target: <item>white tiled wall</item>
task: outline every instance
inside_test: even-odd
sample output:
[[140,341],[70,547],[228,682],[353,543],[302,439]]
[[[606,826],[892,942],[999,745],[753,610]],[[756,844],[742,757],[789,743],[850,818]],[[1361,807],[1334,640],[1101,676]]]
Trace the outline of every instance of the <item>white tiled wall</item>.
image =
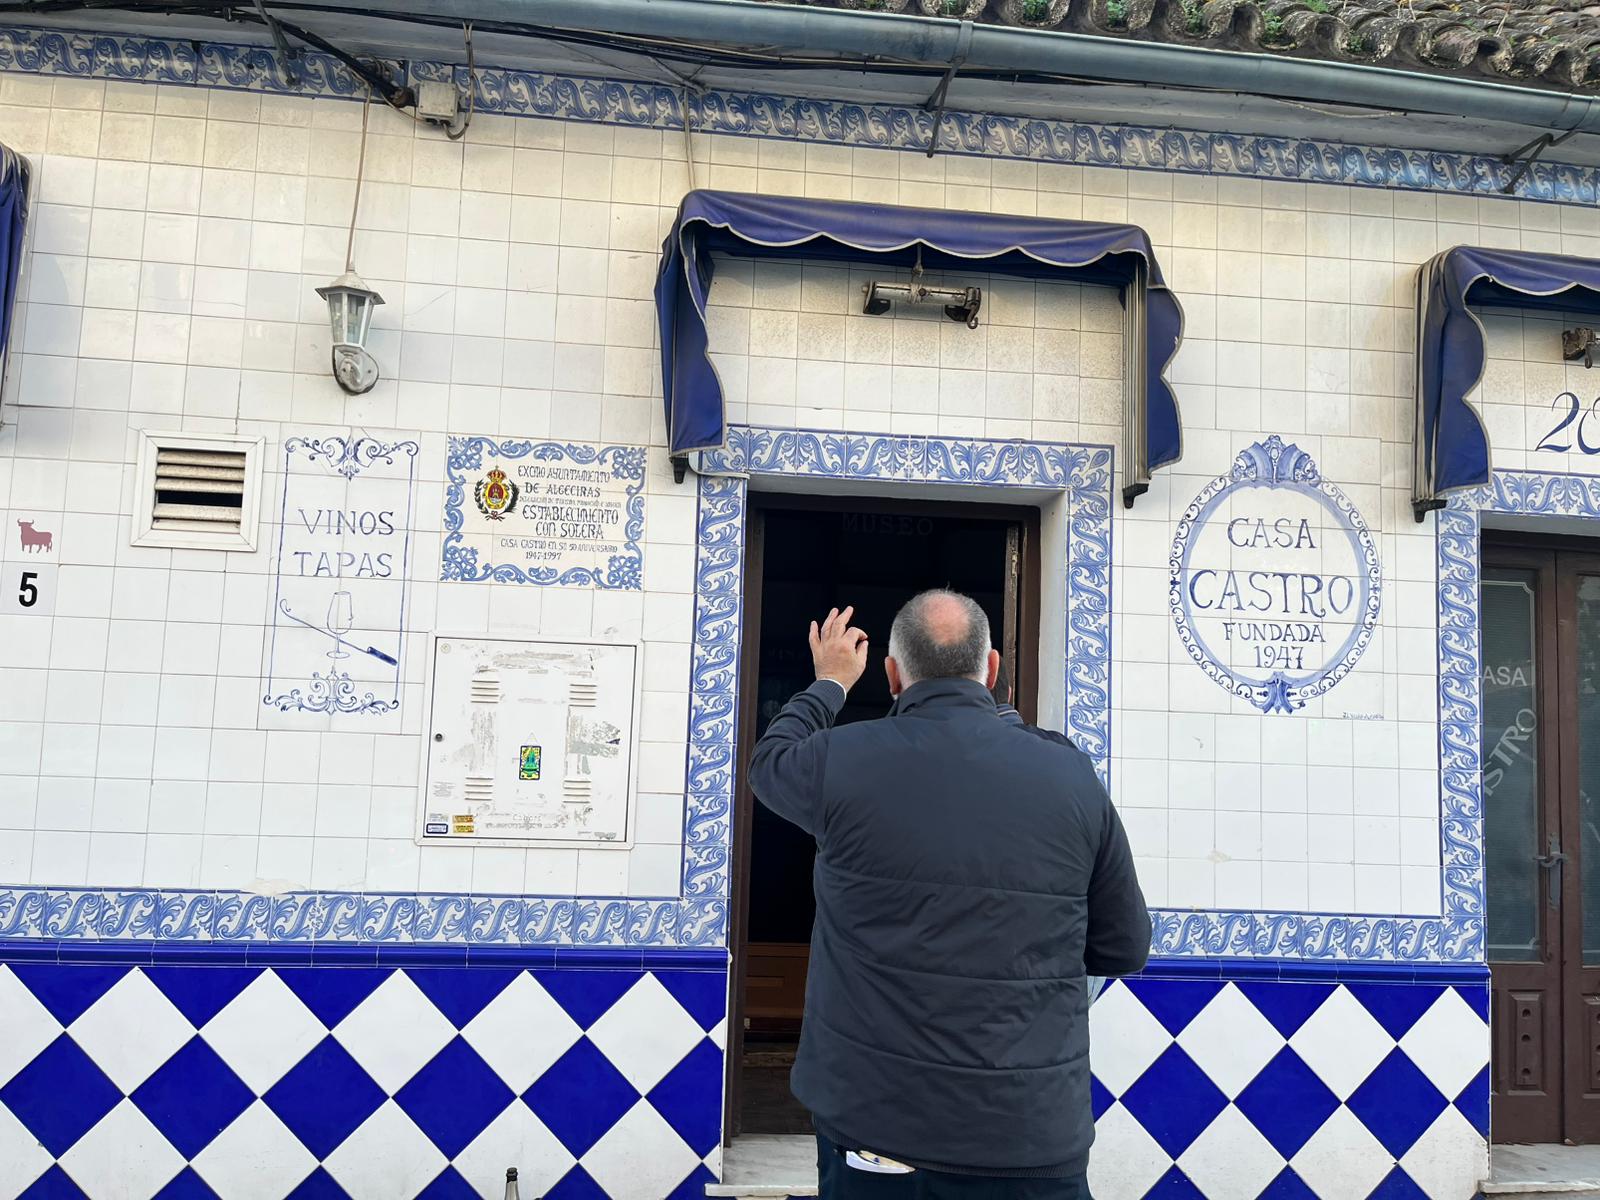
[[[665,466],[651,292],[661,237],[689,178],[681,134],[479,115],[461,144],[374,108],[356,246],[356,266],[385,297],[372,345],[385,377],[368,396],[348,398],[328,378],[325,312],[312,289],[342,271],[362,110],[348,102],[0,75],[0,136],[39,168],[30,258],[0,427],[0,509],[57,513],[62,574],[55,617],[0,617],[0,874],[10,882],[674,894],[678,882],[694,508],[692,483],[675,487]],[[1416,264],[1457,241],[1591,254],[1600,243],[1600,213],[1526,203],[695,136],[697,186],[1129,222],[1146,227],[1185,310],[1185,343],[1171,370],[1183,411],[1185,459],[1116,523],[1113,780],[1153,903],[1170,906],[1427,913],[1439,908],[1433,537],[1409,513],[1412,288]],[[133,431],[145,426],[262,434],[273,464],[288,433],[349,430],[420,437],[411,628],[640,637],[646,644],[638,842],[632,852],[418,848],[412,842],[422,638],[409,644],[403,732],[257,732],[253,713],[272,539],[254,554],[135,550],[128,545]],[[765,424],[1115,443],[1120,439],[1120,307],[1107,290],[988,279],[979,330],[916,314],[859,316],[861,272],[830,265],[729,263],[720,268],[711,313],[713,348],[735,419]],[[1183,655],[1167,612],[1167,559],[1177,515],[1241,447],[1271,432],[1301,444],[1357,504],[1380,541],[1386,584],[1382,631],[1353,677],[1304,714],[1263,716],[1225,695]],[[644,593],[435,583],[446,432],[652,444]]]
[[1600,396],[1600,378],[1579,359],[1568,363],[1562,356],[1562,331],[1595,324],[1593,314],[1489,309],[1480,313],[1485,333],[1486,360],[1482,381],[1469,397],[1486,425],[1495,469],[1581,474],[1600,473],[1600,415],[1594,412]]

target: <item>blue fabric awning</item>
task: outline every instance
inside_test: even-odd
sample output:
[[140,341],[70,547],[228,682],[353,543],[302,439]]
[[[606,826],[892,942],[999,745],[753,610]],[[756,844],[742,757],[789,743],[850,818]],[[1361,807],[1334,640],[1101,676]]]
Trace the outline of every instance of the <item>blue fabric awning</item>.
[[29,167],[25,157],[6,147],[0,145],[0,352],[4,352],[9,343],[14,300],[23,256],[23,241],[27,216],[29,181]]
[[669,446],[674,456],[723,446],[726,430],[722,389],[708,354],[706,307],[713,276],[712,251],[748,256],[777,256],[878,261],[888,266],[911,267],[920,253],[924,267],[933,270],[981,270],[1040,278],[1062,278],[1138,287],[1143,294],[1132,300],[1144,306],[1144,450],[1150,470],[1177,461],[1181,453],[1181,429],[1175,396],[1163,375],[1181,339],[1182,311],[1163,281],[1148,235],[1137,226],[915,208],[900,206],[696,190],[686,196],[664,245],[656,289]]
[[1484,328],[1469,304],[1600,310],[1600,260],[1520,251],[1459,246],[1439,254],[1423,265],[1419,278],[1416,445],[1413,506],[1419,521],[1428,509],[1442,507],[1449,492],[1488,483],[1491,469],[1490,449],[1485,427],[1466,397],[1481,381],[1486,361]]

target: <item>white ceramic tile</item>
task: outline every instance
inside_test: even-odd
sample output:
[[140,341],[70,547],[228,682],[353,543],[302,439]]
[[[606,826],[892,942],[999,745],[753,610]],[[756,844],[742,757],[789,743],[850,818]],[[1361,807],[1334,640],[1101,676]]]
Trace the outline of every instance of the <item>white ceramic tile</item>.
[[199,1031],[202,1038],[255,1093],[263,1094],[326,1036],[326,1030],[289,988],[270,971],[263,971]]
[[48,1169],[55,1160],[51,1154],[10,1110],[0,1104],[0,1154],[8,1165],[7,1177],[0,1184],[0,1195],[10,1200],[26,1191],[33,1182]]
[[1237,1108],[1229,1105],[1179,1157],[1178,1166],[1206,1196],[1256,1196],[1283,1171],[1285,1159]]
[[455,1030],[403,972],[394,972],[336,1027],[333,1035],[373,1079],[392,1095],[455,1036]]
[[[7,967],[0,966],[0,1006],[7,1014],[8,1036],[0,1046],[0,1087],[9,1080],[61,1034],[62,1026]],[[6,1124],[10,1114],[0,1105],[0,1145],[14,1145],[13,1133]],[[19,1154],[16,1161],[27,1162],[32,1156]]]
[[153,1195],[184,1168],[184,1158],[130,1100],[124,1099],[67,1150],[60,1160],[62,1168],[92,1200],[117,1200],[128,1195]]
[[640,1100],[584,1155],[584,1168],[608,1194],[616,1195],[632,1189],[646,1195],[664,1195],[686,1177],[698,1163],[696,1156],[647,1101]]
[[703,1031],[653,976],[647,973],[587,1030],[587,1036],[640,1093],[647,1093],[703,1038]]
[[1096,1144],[1098,1151],[1090,1156],[1089,1183],[1094,1196],[1106,1200],[1140,1200],[1171,1167],[1172,1159],[1130,1113],[1117,1103],[1107,1111],[1096,1124]]
[[289,1193],[316,1168],[316,1160],[300,1141],[262,1101],[256,1100],[193,1159],[194,1170],[220,1196],[280,1197]]
[[73,1039],[124,1093],[131,1093],[193,1036],[194,1028],[142,972],[136,969],[128,972],[68,1027]]
[[534,1195],[543,1195],[568,1172],[575,1160],[561,1142],[524,1103],[513,1102],[452,1160],[456,1169],[483,1200],[501,1200],[505,1191],[504,1174],[507,1163],[519,1164],[518,1186]]
[[1339,986],[1292,1037],[1288,1043],[1341,1101],[1347,1099],[1372,1071],[1394,1048],[1394,1040],[1345,988]]

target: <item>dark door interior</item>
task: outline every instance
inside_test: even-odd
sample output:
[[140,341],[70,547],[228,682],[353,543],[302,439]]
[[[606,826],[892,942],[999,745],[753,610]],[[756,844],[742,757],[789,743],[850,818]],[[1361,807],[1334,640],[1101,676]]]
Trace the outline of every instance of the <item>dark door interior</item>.
[[892,702],[883,668],[891,620],[905,600],[928,587],[949,587],[972,596],[988,614],[993,637],[1016,681],[1016,706],[1031,720],[1036,703],[1038,511],[963,504],[897,503],[877,499],[801,497],[752,494],[746,561],[745,621],[741,680],[740,785],[736,826],[733,1018],[730,1024],[728,1133],[809,1133],[809,1117],[788,1095],[788,1074],[801,1023],[809,940],[814,911],[811,878],[815,847],[809,836],[754,802],[743,782],[749,748],[788,699],[813,681],[806,630],[832,607],[856,606],[854,622],[868,632],[871,650],[867,671],[850,695],[840,723],[885,716]]
[[1489,542],[1485,544],[1482,580],[1483,780],[1487,894],[1486,928],[1493,994],[1492,1137],[1502,1143],[1600,1142],[1600,558],[1581,544]]

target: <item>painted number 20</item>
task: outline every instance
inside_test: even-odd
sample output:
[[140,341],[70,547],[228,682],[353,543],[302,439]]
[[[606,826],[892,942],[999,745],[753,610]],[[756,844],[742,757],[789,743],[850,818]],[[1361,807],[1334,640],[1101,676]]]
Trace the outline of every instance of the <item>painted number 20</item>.
[[1565,404],[1565,411],[1557,423],[1537,444],[1536,450],[1564,453],[1570,451],[1572,434],[1568,434],[1565,443],[1557,443],[1555,439],[1563,431],[1576,424],[1576,436],[1579,452],[1590,456],[1600,454],[1600,445],[1591,443],[1585,436],[1586,422],[1596,414],[1596,408],[1600,406],[1600,397],[1593,401],[1580,417],[1580,401],[1573,392],[1564,392],[1557,396],[1551,406],[1553,410],[1560,410]]

